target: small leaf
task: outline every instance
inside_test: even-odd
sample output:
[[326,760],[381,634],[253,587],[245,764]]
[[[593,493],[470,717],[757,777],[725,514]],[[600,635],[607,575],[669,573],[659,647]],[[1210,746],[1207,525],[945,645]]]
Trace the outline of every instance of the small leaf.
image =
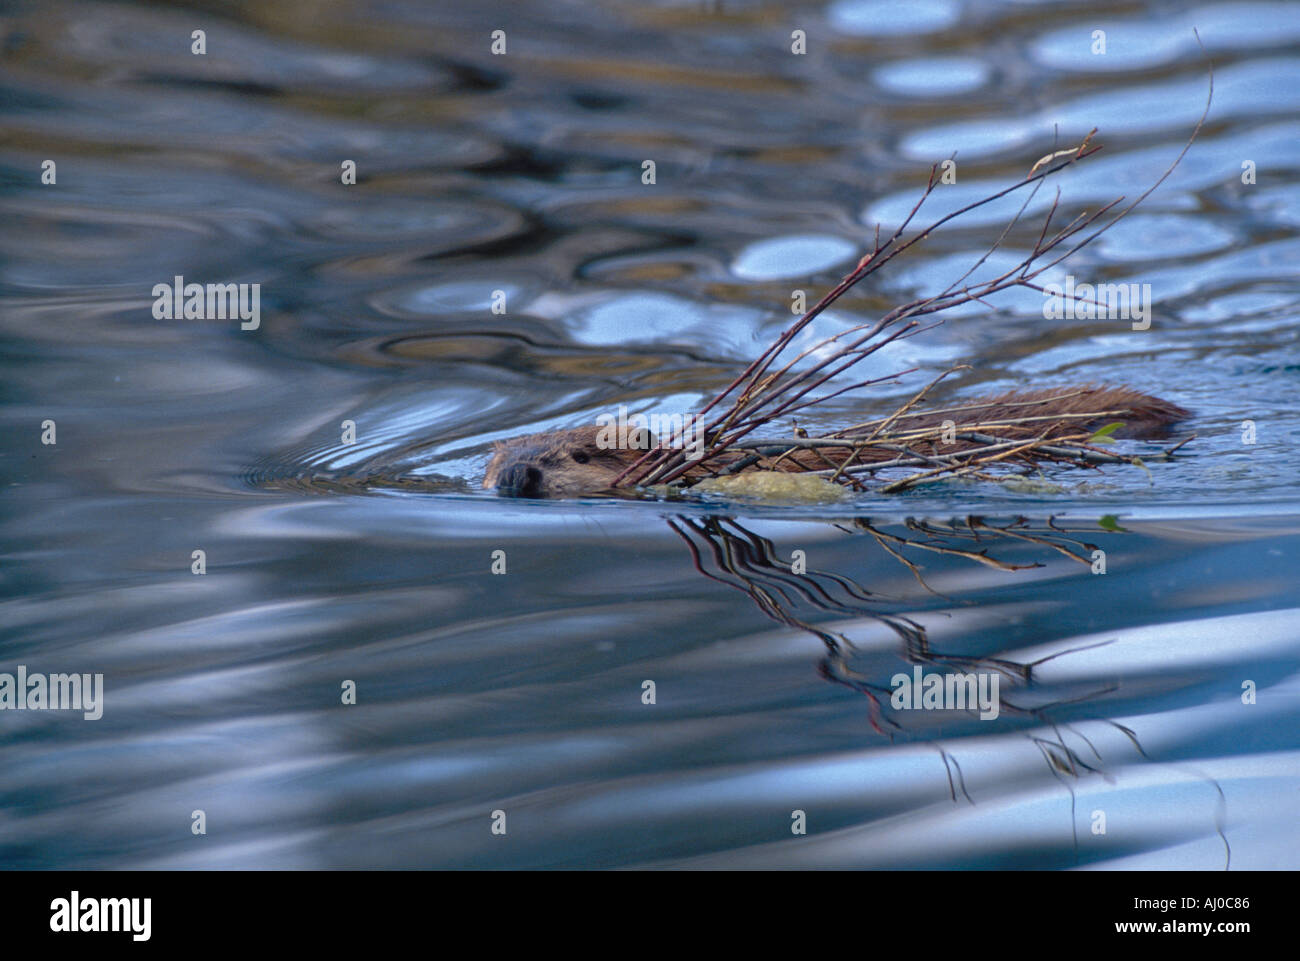
[[1104,426],[1092,434],[1089,439],[1090,442],[1096,444],[1109,444],[1115,441],[1110,435],[1125,424],[1122,422],[1113,422]]
[[1106,515],[1099,519],[1098,523],[1101,528],[1113,532],[1128,532],[1124,528],[1119,525],[1116,515]]

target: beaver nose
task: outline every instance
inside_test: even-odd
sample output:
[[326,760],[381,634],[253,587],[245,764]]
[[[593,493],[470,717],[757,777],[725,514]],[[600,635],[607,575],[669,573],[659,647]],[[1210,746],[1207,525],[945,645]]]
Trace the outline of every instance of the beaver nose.
[[524,463],[513,463],[500,472],[497,490],[500,495],[506,496],[535,498],[540,496],[542,475],[538,468]]

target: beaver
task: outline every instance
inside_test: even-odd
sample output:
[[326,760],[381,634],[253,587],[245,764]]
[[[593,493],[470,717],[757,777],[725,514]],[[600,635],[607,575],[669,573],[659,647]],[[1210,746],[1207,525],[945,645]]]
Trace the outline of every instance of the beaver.
[[[982,434],[1009,440],[1045,437],[1050,439],[1094,431],[1117,421],[1122,424],[1111,436],[1153,439],[1168,435],[1169,427],[1190,414],[1183,407],[1127,387],[1084,387],[1012,391],[963,402],[942,409],[904,413],[890,422],[890,433],[936,428],[951,420],[958,432],[978,428]],[[483,479],[483,487],[504,496],[531,498],[559,498],[610,493],[616,480],[656,443],[647,430],[628,431],[622,447],[608,444],[609,431],[595,424],[522,436],[497,442]],[[759,458],[741,470],[822,471],[850,452],[848,448],[821,447],[820,451],[801,449],[777,458]],[[950,445],[927,439],[912,443],[911,448],[924,456],[978,447],[978,443],[959,439]],[[687,472],[684,479],[691,484],[746,455],[735,451],[711,459],[709,468],[699,467]],[[859,452],[858,462],[881,462],[898,456],[885,448],[864,448]],[[877,420],[846,429],[829,436],[851,438],[871,435],[881,422]],[[1016,424],[994,425],[1028,417],[1035,420]]]

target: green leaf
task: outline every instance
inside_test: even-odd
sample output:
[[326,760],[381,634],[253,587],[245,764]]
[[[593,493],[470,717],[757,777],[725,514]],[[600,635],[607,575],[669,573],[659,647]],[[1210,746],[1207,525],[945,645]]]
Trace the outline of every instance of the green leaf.
[[1115,441],[1110,435],[1115,431],[1124,425],[1124,422],[1113,422],[1104,426],[1092,434],[1089,439],[1090,442],[1096,444],[1109,444]]
[[1099,519],[1098,523],[1101,528],[1113,532],[1128,532],[1122,527],[1118,524],[1117,515],[1106,515]]

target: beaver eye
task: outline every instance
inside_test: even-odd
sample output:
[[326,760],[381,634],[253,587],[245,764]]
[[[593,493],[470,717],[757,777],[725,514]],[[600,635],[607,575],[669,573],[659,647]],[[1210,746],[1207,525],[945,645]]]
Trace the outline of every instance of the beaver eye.
[[590,458],[587,453],[580,451],[574,451],[571,456],[574,461],[581,464],[587,464]]

